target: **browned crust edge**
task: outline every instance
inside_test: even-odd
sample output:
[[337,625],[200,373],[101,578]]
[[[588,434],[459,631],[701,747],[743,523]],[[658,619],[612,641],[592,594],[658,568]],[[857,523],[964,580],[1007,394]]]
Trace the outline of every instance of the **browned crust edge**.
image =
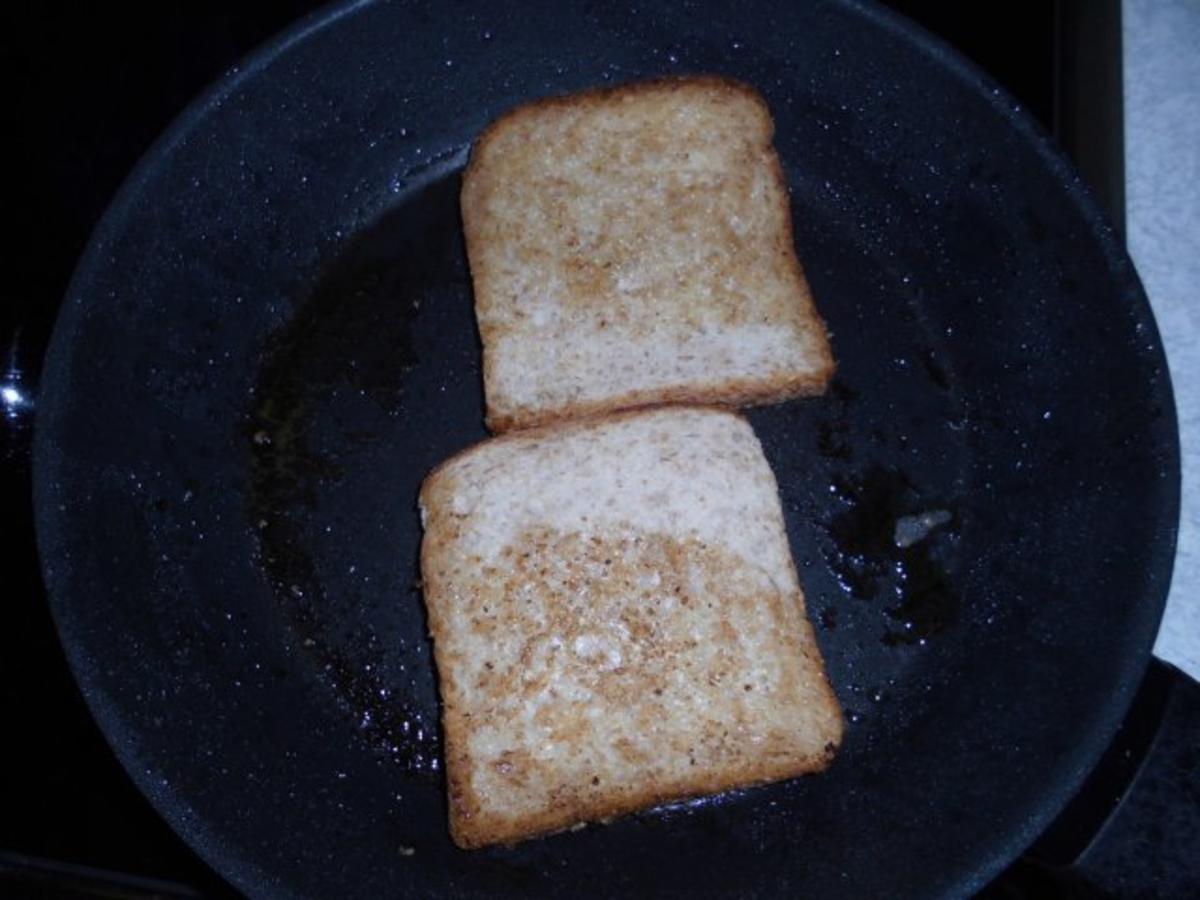
[[606,410],[553,420],[528,428],[511,431],[486,438],[458,451],[435,466],[425,477],[418,495],[418,502],[423,504],[428,490],[448,468],[484,447],[505,443],[529,441],[550,435],[561,435],[576,431],[586,431],[610,423],[668,411],[689,411],[729,416],[749,426],[748,420],[738,409],[717,404],[698,403],[694,404],[664,402],[617,410]]
[[642,79],[546,96],[522,103],[506,111],[490,122],[475,140],[463,178],[465,184],[485,161],[487,148],[499,133],[526,117],[559,107],[572,109],[664,89],[677,90],[700,88],[740,95],[757,105],[764,114],[769,127],[768,140],[773,138],[774,122],[765,99],[757,89],[745,82],[732,77],[713,73],[697,73]]
[[485,422],[489,430],[498,436],[582,417],[593,417],[665,406],[680,406],[736,409],[742,407],[776,404],[801,397],[818,396],[824,392],[836,369],[830,357],[828,365],[819,370],[758,378],[730,379],[720,385],[704,386],[687,385],[663,388],[639,389],[592,401],[578,402],[555,407],[517,407],[509,411],[498,411],[488,402]]
[[727,769],[665,791],[644,789],[617,797],[589,802],[566,803],[537,815],[517,820],[496,820],[484,822],[457,819],[451,806],[450,831],[454,843],[464,849],[474,849],[493,844],[510,844],[563,831],[581,823],[593,823],[660,805],[737,789],[754,787],[803,775],[822,771],[828,767],[836,754],[837,744],[831,740],[822,754],[805,756],[772,766],[746,766],[739,769]]
[[678,90],[700,88],[740,95],[758,106],[768,126],[767,142],[769,147],[774,136],[774,122],[765,99],[753,86],[730,77],[714,74],[693,74],[638,80],[538,98],[516,106],[503,113],[486,126],[473,143],[462,178],[460,203],[468,252],[468,263],[472,255],[470,247],[478,240],[471,210],[465,199],[471,191],[479,170],[486,167],[489,147],[502,132],[525,119],[556,108],[580,108],[663,89]]

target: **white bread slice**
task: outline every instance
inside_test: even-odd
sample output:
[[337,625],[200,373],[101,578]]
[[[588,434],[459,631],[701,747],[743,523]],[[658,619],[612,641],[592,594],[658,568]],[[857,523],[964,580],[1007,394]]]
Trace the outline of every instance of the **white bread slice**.
[[840,741],[843,725],[839,705],[827,682],[790,553],[774,478],[751,427],[740,415],[719,409],[678,407],[630,412],[515,433],[479,444],[444,463],[426,479],[419,497],[425,530],[421,553],[422,578],[440,683],[452,838],[463,848],[511,842],[671,800],[789,777],[826,767]]
[[464,177],[461,205],[483,352],[488,426],[495,432],[583,415],[667,402],[739,405],[773,402],[823,391],[834,370],[830,346],[794,249],[787,189],[772,142],[774,125],[761,95],[742,84],[713,76],[638,83],[544,100],[517,108],[492,124],[477,141]]

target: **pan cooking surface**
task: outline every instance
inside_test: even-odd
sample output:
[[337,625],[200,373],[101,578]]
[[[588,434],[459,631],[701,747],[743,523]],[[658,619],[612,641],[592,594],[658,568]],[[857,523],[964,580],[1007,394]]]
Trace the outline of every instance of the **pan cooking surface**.
[[[222,873],[252,895],[733,893],[964,894],[999,870],[1057,811],[1107,742],[1140,675],[1161,611],[1172,555],[1179,482],[1172,402],[1154,324],[1129,263],[1072,174],[1010,102],[944,50],[871,9],[831,2],[794,10],[616,15],[592,8],[462,13],[386,6],[341,7],[291,31],[198,103],[144,161],[106,217],[78,271],[48,359],[36,451],[39,540],[62,640],[93,711],[131,774],[175,827]],[[750,81],[770,102],[792,198],[797,248],[834,341],[839,373],[828,395],[750,412],[776,475],[811,614],[850,728],[829,773],[659,810],[509,849],[458,852],[446,834],[436,683],[417,579],[417,485],[434,464],[483,437],[479,347],[456,200],[471,137],[501,110],[535,96],[672,71],[717,71]],[[896,544],[898,519],[924,528]]]

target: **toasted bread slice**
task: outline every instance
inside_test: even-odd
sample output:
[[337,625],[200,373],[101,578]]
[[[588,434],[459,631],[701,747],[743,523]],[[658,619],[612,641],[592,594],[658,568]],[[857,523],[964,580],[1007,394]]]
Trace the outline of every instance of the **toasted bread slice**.
[[746,85],[710,76],[633,84],[535,102],[504,115],[484,132],[473,149],[462,187],[461,206],[483,350],[488,426],[497,432],[577,416],[668,402],[743,405],[772,402],[823,391],[834,370],[831,349],[794,249],[787,188],[772,143],[773,123],[762,97]]
[[525,431],[484,442],[447,461],[427,478],[419,497],[425,528],[420,564],[441,689],[451,837],[462,847],[508,843],[676,799],[775,780],[825,768],[840,742],[841,712],[824,674],[788,545],[774,477],[750,426],[740,415],[719,409],[678,407],[637,411]]

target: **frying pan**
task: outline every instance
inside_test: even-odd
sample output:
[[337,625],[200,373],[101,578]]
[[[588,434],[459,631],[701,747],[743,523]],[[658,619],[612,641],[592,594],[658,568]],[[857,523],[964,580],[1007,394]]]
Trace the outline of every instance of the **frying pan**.
[[[1110,740],[1145,667],[1169,580],[1178,507],[1178,457],[1171,391],[1151,312],[1120,244],[1069,166],[1010,98],[940,43],[875,6],[830,0],[787,10],[763,3],[634,11],[529,0],[518,11],[466,6],[345,4],[317,13],[255,54],[191,107],[146,156],[102,220],[72,282],[45,364],[35,445],[35,506],[45,577],[64,648],[94,715],[137,785],[202,856],[248,895],[285,897],[508,894],[965,895],[1017,856],[1068,800]],[[472,138],[495,114],[532,97],[645,76],[697,71],[726,73],[759,87],[771,106],[792,197],[797,248],[834,339],[840,374],[828,396],[750,413],[779,481],[790,538],[849,731],[838,761],[826,774],[671,807],[515,847],[459,852],[447,840],[435,679],[416,579],[417,485],[433,464],[484,436],[478,345],[457,209],[458,177]],[[894,542],[896,519],[938,510],[951,519],[908,548]]]

